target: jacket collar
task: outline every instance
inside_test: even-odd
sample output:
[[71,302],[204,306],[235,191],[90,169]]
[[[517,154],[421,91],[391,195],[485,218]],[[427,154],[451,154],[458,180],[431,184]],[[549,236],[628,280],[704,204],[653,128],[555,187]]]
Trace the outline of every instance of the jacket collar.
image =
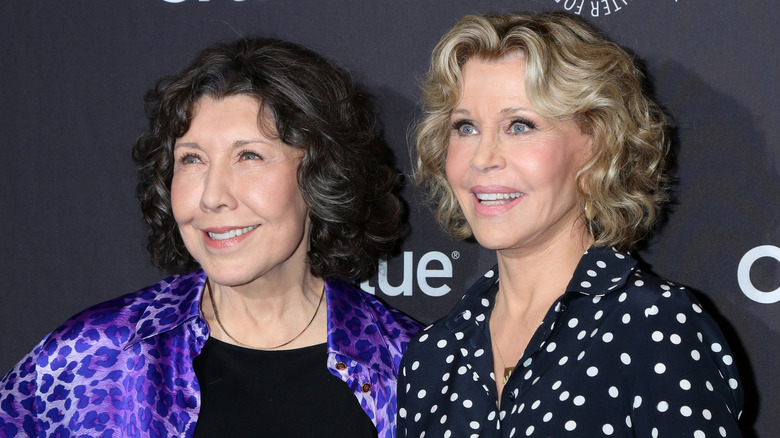
[[154,285],[139,291],[136,295],[140,297],[150,295],[150,300],[140,299],[133,305],[146,306],[137,323],[133,334],[125,345],[126,349],[143,340],[171,330],[193,318],[198,318],[207,335],[208,330],[200,312],[200,303],[206,276],[202,269],[187,274],[171,276]]
[[389,376],[394,376],[396,371],[392,368],[393,360],[391,353],[392,349],[387,345],[386,330],[392,329],[377,319],[377,309],[371,306],[370,301],[372,297],[367,296],[353,285],[342,280],[330,278],[326,282],[326,290],[328,317],[328,353],[348,358],[357,362],[364,366]]

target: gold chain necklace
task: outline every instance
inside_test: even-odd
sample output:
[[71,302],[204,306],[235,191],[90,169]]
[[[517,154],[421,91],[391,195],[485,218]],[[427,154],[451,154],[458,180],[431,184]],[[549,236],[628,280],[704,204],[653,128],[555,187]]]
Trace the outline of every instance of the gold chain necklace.
[[220,328],[226,336],[227,335],[233,341],[242,346],[249,348],[263,350],[273,350],[288,345],[300,337],[312,324],[318,312],[324,297],[325,285],[323,285],[323,289],[315,311],[307,325],[303,329],[301,332],[291,339],[281,344],[271,347],[257,347],[242,343],[230,334],[225,328],[221,322],[215,302],[208,277],[206,280],[206,285],[214,314],[217,322]]
[[497,341],[493,340],[491,335],[491,340],[495,347],[495,349],[499,356],[499,359],[504,370],[503,375],[503,384],[506,384],[508,380],[515,368],[515,366],[510,367],[506,367],[506,364],[503,358],[501,353]]

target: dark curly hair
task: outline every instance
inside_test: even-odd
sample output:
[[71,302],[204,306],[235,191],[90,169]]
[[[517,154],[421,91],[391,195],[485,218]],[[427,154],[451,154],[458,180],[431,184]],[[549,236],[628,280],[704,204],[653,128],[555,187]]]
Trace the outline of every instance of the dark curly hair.
[[176,139],[186,133],[192,120],[194,103],[205,96],[217,99],[237,95],[247,95],[257,99],[272,116],[274,126],[260,126],[268,135],[272,134],[288,145],[305,151],[296,177],[303,196],[309,208],[311,224],[308,258],[311,272],[319,277],[337,277],[352,280],[368,275],[374,268],[376,259],[392,248],[401,230],[400,202],[394,194],[398,174],[386,163],[387,149],[375,134],[374,117],[365,94],[360,91],[345,72],[311,50],[289,42],[272,39],[242,39],[229,43],[219,43],[206,48],[181,73],[162,78],[146,96],[146,113],[150,123],[149,130],[137,140],[133,149],[133,159],[137,163],[139,181],[136,192],[145,222],[149,225],[148,249],[155,264],[165,270],[193,269],[199,266],[186,249],[172,213],[170,191],[173,173],[173,147]]

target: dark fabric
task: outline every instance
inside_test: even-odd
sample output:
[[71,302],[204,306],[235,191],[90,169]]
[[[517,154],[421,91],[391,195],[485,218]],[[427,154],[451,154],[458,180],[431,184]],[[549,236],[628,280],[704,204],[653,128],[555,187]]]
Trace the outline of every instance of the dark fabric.
[[737,421],[745,399],[733,358],[720,330],[688,290],[638,270],[634,258],[612,249],[592,247],[582,258],[565,292],[550,308],[541,326],[533,335],[502,393],[500,407],[493,372],[493,360],[488,322],[498,288],[498,272],[496,267],[476,283],[450,314],[414,338],[402,360],[399,387],[398,437],[434,436],[439,437],[641,437],[740,437]]
[[327,355],[327,344],[322,344],[293,350],[267,351],[247,349],[208,338],[201,355],[194,359],[195,372],[201,387],[202,406],[194,437],[314,437],[377,437],[377,429],[364,412],[351,390],[339,379],[330,373],[324,362]]

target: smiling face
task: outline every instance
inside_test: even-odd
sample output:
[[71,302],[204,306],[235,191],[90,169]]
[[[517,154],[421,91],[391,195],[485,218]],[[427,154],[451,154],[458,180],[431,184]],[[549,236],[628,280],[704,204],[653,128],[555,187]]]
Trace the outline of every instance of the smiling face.
[[446,166],[447,179],[478,242],[486,248],[505,251],[541,248],[563,239],[582,238],[586,232],[584,223],[580,219],[583,204],[577,192],[575,174],[589,154],[593,139],[582,133],[574,121],[546,119],[536,112],[525,92],[525,61],[519,54],[496,61],[470,59],[462,68],[464,88],[461,100],[453,109],[451,119],[453,126],[449,142]]
[[261,132],[258,123],[259,103],[251,97],[239,95],[216,100],[205,96],[194,105],[194,115],[188,131],[176,141],[174,149],[174,173],[171,188],[172,209],[186,248],[213,281],[226,286],[241,286],[262,277],[272,281],[284,278],[301,278],[307,268],[306,259],[309,223],[308,210],[297,183],[297,172],[303,152]]

